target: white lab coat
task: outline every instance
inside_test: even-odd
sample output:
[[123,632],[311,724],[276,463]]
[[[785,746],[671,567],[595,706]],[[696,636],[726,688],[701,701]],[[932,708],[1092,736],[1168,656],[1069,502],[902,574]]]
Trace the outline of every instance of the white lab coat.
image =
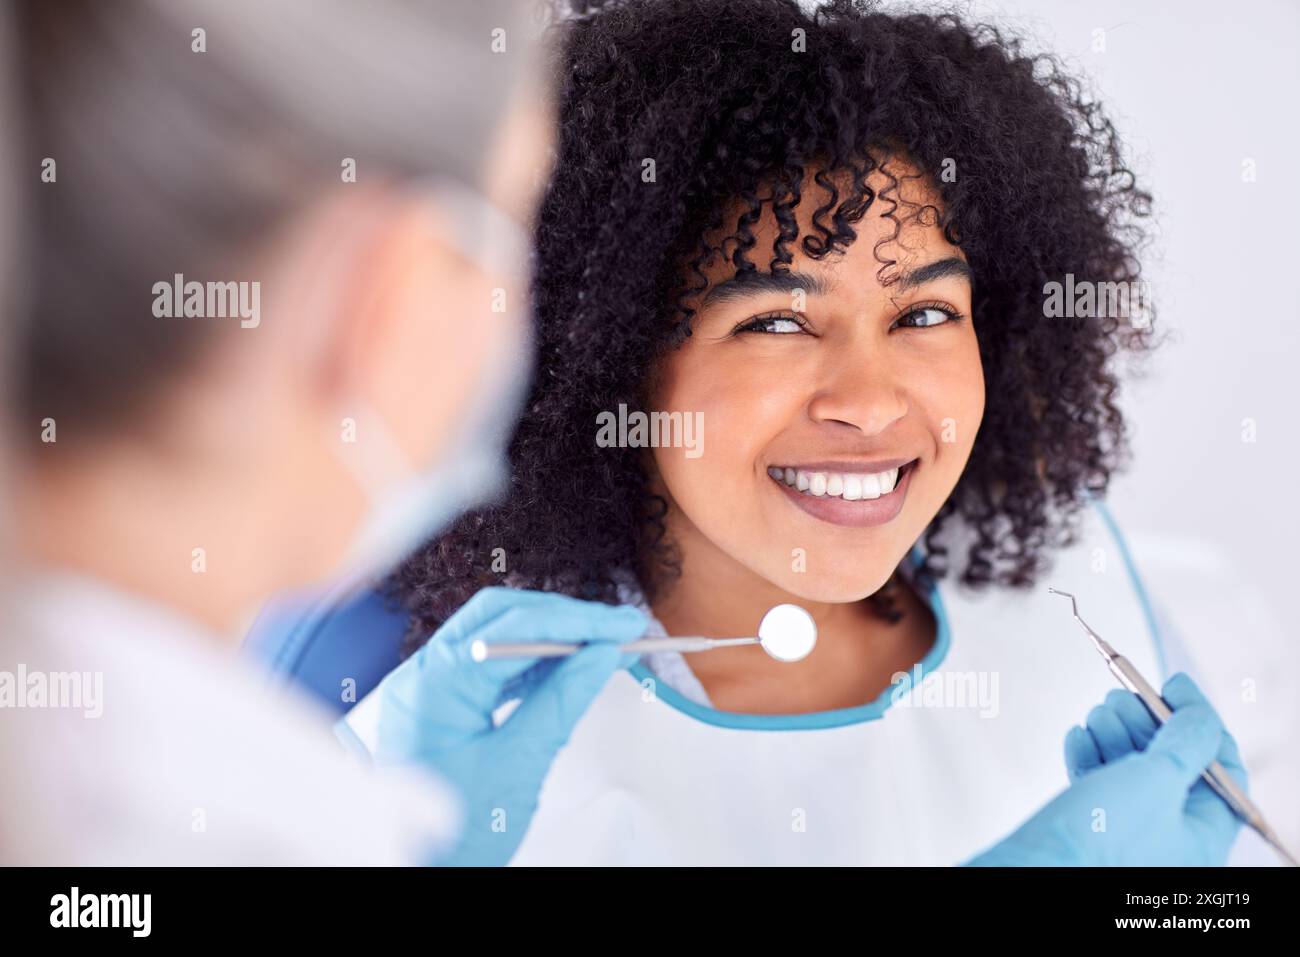
[[370,771],[345,754],[331,732],[332,717],[306,699],[271,687],[235,649],[168,611],[95,582],[66,575],[50,575],[20,586],[14,623],[0,642],[0,672],[102,674],[102,715],[87,717],[86,708],[0,707],[0,862],[9,865],[161,865],[402,864],[423,862],[449,845],[459,827],[459,806],[452,792],[432,776],[413,770]]

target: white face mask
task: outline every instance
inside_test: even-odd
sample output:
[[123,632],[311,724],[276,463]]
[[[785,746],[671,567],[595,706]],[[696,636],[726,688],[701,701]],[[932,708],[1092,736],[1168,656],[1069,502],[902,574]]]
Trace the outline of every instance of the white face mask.
[[[469,410],[434,464],[419,470],[408,461],[382,417],[362,401],[349,405],[360,448],[344,451],[336,441],[334,448],[369,497],[371,507],[358,532],[344,566],[341,587],[348,592],[367,587],[466,511],[495,498],[504,488],[508,474],[507,446],[522,405],[531,371],[531,315],[525,315],[520,340],[493,357],[489,368],[479,377],[465,408]],[[463,253],[492,276],[506,271],[522,277],[527,266],[531,246],[523,229],[510,217],[474,191],[457,183],[440,181],[421,189],[438,200],[439,208],[457,223],[451,238]],[[518,282],[524,304],[527,309],[525,285]]]

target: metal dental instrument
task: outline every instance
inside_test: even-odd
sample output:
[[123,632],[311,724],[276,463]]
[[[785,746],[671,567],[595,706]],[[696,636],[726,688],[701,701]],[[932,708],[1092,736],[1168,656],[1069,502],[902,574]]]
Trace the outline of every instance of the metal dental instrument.
[[[1073,617],[1088,635],[1110,670],[1124,687],[1139,697],[1158,724],[1163,724],[1172,714],[1172,709],[1130,662],[1092,630],[1079,615],[1075,598],[1072,594],[1048,587],[1049,592],[1071,600]],[[1300,866],[1295,858],[1282,843],[1280,838],[1267,823],[1259,810],[1221,764],[1215,759],[1202,774],[1202,778],[1228,805],[1238,817],[1273,847],[1286,863],[1292,866]]]
[[[816,626],[811,616],[799,606],[786,604],[776,606],[767,612],[760,623],[757,636],[730,638],[710,638],[701,636],[644,638],[622,644],[619,649],[628,653],[642,653],[659,651],[698,652],[730,647],[759,644],[771,657],[784,662],[795,662],[810,654],[816,642]],[[572,655],[583,647],[584,643],[538,642],[494,643],[475,641],[471,646],[471,657],[477,662],[500,658],[527,657],[551,658]]]
[[[476,640],[471,647],[471,658],[479,662],[491,659],[523,657],[551,658],[569,656],[586,646],[586,643],[562,642],[532,642],[490,643]],[[756,636],[722,639],[692,636],[688,637],[669,637],[638,639],[621,645],[621,650],[631,653],[642,653],[664,651],[691,652],[707,651],[722,647],[761,644],[761,639]]]

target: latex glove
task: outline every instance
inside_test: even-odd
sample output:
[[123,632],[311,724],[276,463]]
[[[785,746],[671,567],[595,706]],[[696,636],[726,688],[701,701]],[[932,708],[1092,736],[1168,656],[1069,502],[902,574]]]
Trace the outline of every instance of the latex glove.
[[1187,674],[1177,673],[1167,681],[1161,694],[1174,712],[1159,728],[1136,694],[1118,688],[1088,714],[1086,728],[1074,726],[1065,737],[1065,759],[1071,785],[1010,836],[968,863],[987,866],[1044,865],[1130,866],[1147,865],[1223,865],[1241,825],[1237,817],[1199,775],[1215,757],[1244,789],[1247,782],[1236,744],[1203,694]]
[[[443,624],[425,645],[381,682],[374,761],[384,764],[420,764],[434,769],[459,789],[466,809],[461,845],[438,864],[497,865],[508,863],[524,836],[537,805],[541,785],[558,751],[567,743],[573,727],[614,671],[634,661],[636,656],[619,654],[619,644],[642,636],[649,623],[637,608],[581,601],[557,594],[491,587],[481,590]],[[590,641],[592,645],[564,659],[491,659],[482,663],[471,660],[470,645],[477,640],[490,643],[506,641]],[[502,704],[517,697],[523,700],[498,728],[491,714]]]

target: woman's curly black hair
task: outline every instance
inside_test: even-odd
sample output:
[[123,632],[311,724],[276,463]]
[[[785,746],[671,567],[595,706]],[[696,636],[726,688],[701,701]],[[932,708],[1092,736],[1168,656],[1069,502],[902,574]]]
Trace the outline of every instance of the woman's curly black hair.
[[[652,494],[642,450],[596,447],[597,413],[640,404],[657,359],[690,332],[690,295],[704,286],[700,266],[722,246],[738,272],[789,267],[793,243],[815,259],[854,241],[854,225],[875,202],[901,227],[895,178],[879,157],[901,155],[937,189],[942,204],[925,208],[965,254],[977,278],[972,306],[986,382],[986,413],[968,464],[955,490],[927,529],[924,575],[958,574],[967,585],[1028,585],[1044,569],[1046,550],[1069,542],[1084,498],[1103,492],[1126,451],[1112,360],[1120,350],[1142,351],[1150,345],[1149,324],[1124,316],[1083,319],[1044,318],[1044,285],[1072,276],[1097,282],[1138,282],[1150,196],[1136,187],[1111,121],[1054,57],[1027,54],[1016,36],[948,14],[886,13],[870,3],[842,0],[808,12],[792,0],[628,0],[579,4],[555,25],[559,121],[558,154],[538,219],[535,293],[538,372],[511,447],[512,483],[505,502],[467,515],[402,567],[389,584],[412,615],[410,640],[421,641],[483,585],[508,583],[613,603],[626,576],[636,575],[649,598],[678,571],[662,522],[666,503]],[[807,176],[831,193],[802,239],[794,216]],[[957,516],[974,532],[959,567],[951,570],[940,530]],[[780,226],[773,250],[756,250],[752,229],[766,205]],[[875,192],[866,183],[873,169],[890,184]],[[723,224],[738,201],[743,212]]]

